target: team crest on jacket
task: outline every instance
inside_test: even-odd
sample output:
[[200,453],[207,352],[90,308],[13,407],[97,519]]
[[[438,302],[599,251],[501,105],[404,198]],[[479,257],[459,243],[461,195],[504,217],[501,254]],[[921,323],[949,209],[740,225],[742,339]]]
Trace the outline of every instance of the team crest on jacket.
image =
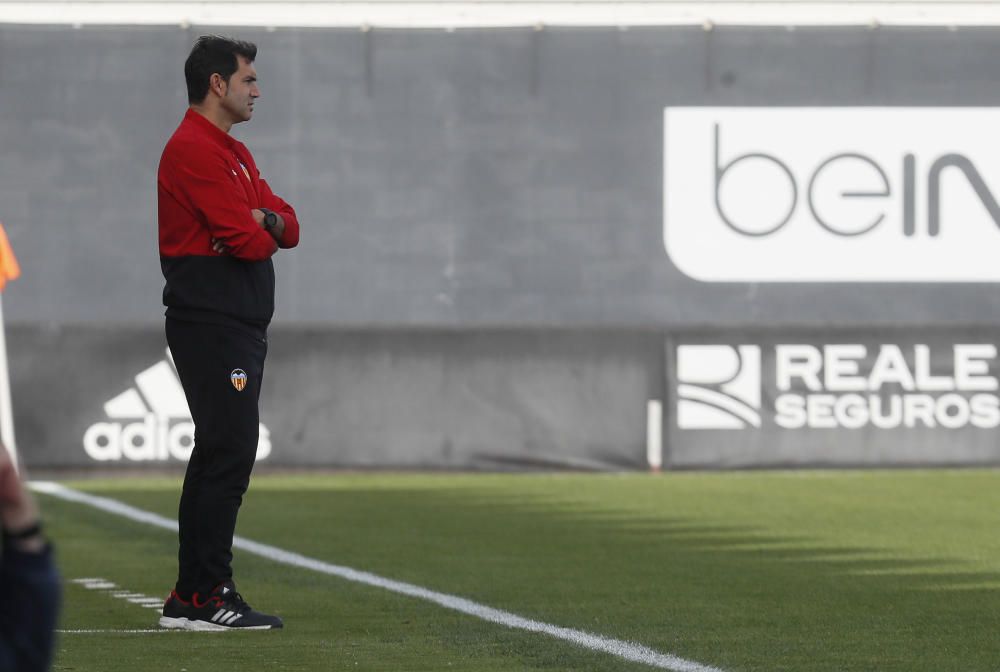
[[242,391],[246,386],[248,378],[246,373],[241,369],[234,369],[231,374],[231,380],[232,384],[237,391]]

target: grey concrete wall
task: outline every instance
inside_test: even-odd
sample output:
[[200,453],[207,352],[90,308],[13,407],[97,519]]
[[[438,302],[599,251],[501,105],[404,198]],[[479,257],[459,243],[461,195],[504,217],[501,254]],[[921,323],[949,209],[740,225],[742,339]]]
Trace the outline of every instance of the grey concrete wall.
[[[662,347],[658,335],[607,331],[512,331],[483,333],[417,331],[349,332],[284,327],[272,330],[260,414],[272,449],[261,465],[302,466],[511,469],[564,468],[589,469],[642,468],[645,458],[645,400],[662,396]],[[132,470],[182,465],[184,456],[170,452],[163,438],[190,417],[153,417],[158,398],[168,393],[169,381],[154,388],[138,386],[136,376],[166,360],[161,330],[142,328],[107,329],[98,327],[42,328],[15,326],[9,332],[16,431],[25,461],[34,467],[89,467]],[[105,412],[105,403],[133,389],[139,392],[146,411],[114,417]],[[131,424],[135,450],[106,442],[111,424],[115,438]],[[96,457],[83,446],[89,430],[95,432]],[[179,444],[190,448],[189,438],[178,438]]]
[[[664,29],[406,31],[232,30],[261,44],[258,67],[263,95],[253,122],[236,127],[274,187],[297,207],[303,222],[302,247],[278,259],[278,321],[344,327],[608,326],[613,327],[743,326],[757,324],[996,324],[998,296],[991,285],[827,285],[699,283],[674,269],[662,246],[663,107],[671,105],[989,105],[1000,104],[1000,31],[989,29]],[[160,278],[156,268],[154,181],[159,152],[186,105],[180,66],[199,29],[156,28],[116,29],[0,26],[0,220],[8,227],[26,274],[7,298],[9,320],[22,323],[154,323],[159,317]]]
[[[262,97],[253,121],[236,128],[274,188],[296,206],[303,223],[302,246],[277,258],[278,308],[263,407],[274,464],[486,468],[558,465],[585,468],[642,467],[645,457],[645,402],[673,391],[678,382],[663,340],[696,330],[709,342],[738,344],[748,329],[771,328],[773,339],[818,338],[829,325],[858,330],[854,337],[870,343],[874,328],[1000,326],[1000,297],[992,284],[703,283],[674,268],[663,245],[663,109],[668,106],[990,106],[1000,104],[1000,29],[610,29],[377,31],[287,29],[226,31],[258,42]],[[0,213],[25,272],[5,293],[17,428],[29,465],[92,466],[81,439],[93,423],[110,422],[103,405],[135,384],[135,375],[163,359],[161,287],[156,248],[155,177],[159,152],[185,110],[182,62],[199,28],[90,28],[2,26],[0,32]],[[672,431],[676,397],[667,398],[668,464],[674,467],[785,464],[994,463],[993,432],[976,431],[904,433],[858,432],[699,434]],[[966,447],[958,458],[934,452],[948,442]]]

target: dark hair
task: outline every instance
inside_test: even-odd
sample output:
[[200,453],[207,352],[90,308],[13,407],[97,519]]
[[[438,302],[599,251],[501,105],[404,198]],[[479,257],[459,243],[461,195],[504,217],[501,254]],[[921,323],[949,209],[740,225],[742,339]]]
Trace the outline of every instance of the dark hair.
[[251,63],[256,59],[257,47],[254,43],[213,35],[199,37],[192,49],[185,63],[184,72],[187,86],[189,103],[193,104],[202,102],[208,93],[211,75],[217,73],[228,82],[230,78],[239,68],[237,56],[241,56]]

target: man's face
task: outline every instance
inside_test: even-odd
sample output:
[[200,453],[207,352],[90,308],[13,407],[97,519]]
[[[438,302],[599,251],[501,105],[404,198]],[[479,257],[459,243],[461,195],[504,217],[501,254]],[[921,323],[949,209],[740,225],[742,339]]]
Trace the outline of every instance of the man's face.
[[254,65],[241,56],[238,56],[239,67],[237,71],[233,73],[229,80],[226,92],[221,102],[223,109],[227,111],[234,124],[249,120],[252,115],[254,102],[260,95],[257,83],[257,76]]

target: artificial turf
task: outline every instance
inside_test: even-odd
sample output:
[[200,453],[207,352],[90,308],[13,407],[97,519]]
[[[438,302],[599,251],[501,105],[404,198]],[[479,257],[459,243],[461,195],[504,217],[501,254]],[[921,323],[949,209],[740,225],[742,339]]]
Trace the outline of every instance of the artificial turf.
[[[630,641],[728,671],[849,672],[996,671],[1000,663],[1000,471],[941,471],[774,472],[592,475],[588,474],[473,475],[379,474],[256,476],[244,504],[237,533],[250,539],[459,596],[545,622]],[[62,633],[54,670],[187,670],[636,670],[648,668],[547,637],[506,628],[411,598],[277,563],[237,551],[234,564],[239,589],[255,607],[277,613],[287,621],[284,631],[243,633]],[[42,495],[41,500],[66,583],[61,630],[125,630],[155,627],[156,613],[69,582],[78,577],[103,577],[128,590],[158,596],[168,593],[174,577],[176,544],[172,533]],[[173,517],[180,485],[176,478],[78,481],[67,485]]]

